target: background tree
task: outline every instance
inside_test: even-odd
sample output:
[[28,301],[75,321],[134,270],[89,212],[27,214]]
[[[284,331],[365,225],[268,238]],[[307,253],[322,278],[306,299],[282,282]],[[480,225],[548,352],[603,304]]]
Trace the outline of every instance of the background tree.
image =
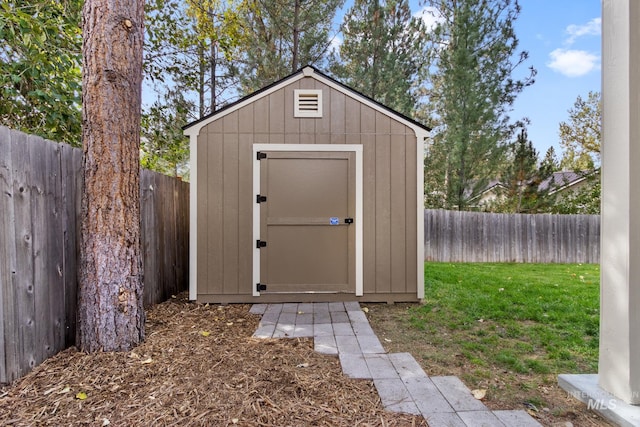
[[507,166],[500,179],[504,189],[499,195],[499,199],[492,210],[499,212],[516,213],[536,213],[546,211],[553,205],[554,198],[551,194],[554,187],[549,185],[541,186],[543,182],[549,183],[554,171],[554,159],[549,151],[543,162],[539,162],[538,153],[528,138],[526,130],[522,129],[514,143],[510,146],[507,156]]
[[243,94],[248,94],[289,75],[305,65],[323,66],[331,41],[332,25],[337,9],[344,4],[344,0],[328,0],[324,1],[308,0],[248,0],[249,4],[244,13],[246,37],[241,48],[244,54],[238,69]]
[[163,94],[163,99],[155,101],[144,113],[142,117],[141,158],[141,167],[176,177],[189,178],[188,164],[189,158],[189,150],[188,139],[183,135],[182,127],[192,120],[191,113],[194,109],[193,102],[185,99],[183,90],[178,86]]
[[561,194],[556,200],[550,211],[551,213],[562,214],[600,214],[601,202],[601,183],[599,170],[586,177],[587,181],[587,185],[582,186],[580,189]]
[[82,58],[83,180],[81,246],[79,273],[79,346],[84,351],[127,351],[144,339],[143,287],[140,243],[139,164],[142,64],[144,21],[143,1],[86,0],[82,14],[82,31],[83,39]]
[[423,21],[412,16],[408,0],[356,0],[345,16],[342,26],[343,42],[339,48],[339,55],[332,58],[330,70],[334,76],[351,87],[385,105],[408,116],[413,114],[418,98],[416,83],[423,65],[425,43],[422,35],[425,31]]
[[508,114],[517,95],[534,80],[535,70],[531,67],[527,76],[521,79],[513,78],[513,71],[529,57],[526,51],[518,51],[518,40],[512,27],[520,12],[518,1],[504,0],[489,0],[480,2],[473,0],[429,0],[425,2],[437,11],[438,21],[433,30],[425,35],[431,41],[427,92],[425,117],[434,129],[434,137],[425,164],[427,194],[443,195],[438,206],[465,210],[469,200],[475,198],[490,179],[495,178],[502,161],[505,145],[512,135],[515,123],[511,123]]
[[57,141],[79,146],[81,139],[80,82],[81,44],[80,15],[82,0],[17,1],[7,0],[0,3],[0,46],[0,124]]
[[601,97],[599,92],[590,91],[586,100],[578,96],[572,108],[568,109],[569,121],[560,123],[559,128],[560,142],[563,152],[561,166],[564,170],[589,171],[600,166],[600,159],[601,123],[602,118],[601,103]]

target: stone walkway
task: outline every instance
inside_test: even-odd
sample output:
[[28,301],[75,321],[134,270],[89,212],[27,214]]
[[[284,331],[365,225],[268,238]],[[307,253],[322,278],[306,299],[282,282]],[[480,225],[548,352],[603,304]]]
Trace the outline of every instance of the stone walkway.
[[480,401],[473,397],[470,390],[455,376],[428,377],[410,353],[386,353],[357,302],[342,303],[258,304],[252,306],[251,313],[263,315],[254,336],[260,338],[280,338],[313,337],[315,350],[320,353],[339,357],[344,374],[352,378],[373,380],[385,410],[422,415],[431,427],[525,427],[541,425],[525,411],[517,410],[491,411]]

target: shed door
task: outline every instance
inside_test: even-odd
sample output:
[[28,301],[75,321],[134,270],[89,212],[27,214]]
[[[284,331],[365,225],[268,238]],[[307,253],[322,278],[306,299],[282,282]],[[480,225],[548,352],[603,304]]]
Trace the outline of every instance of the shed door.
[[267,157],[260,161],[260,178],[261,196],[266,196],[266,201],[260,204],[260,240],[267,243],[260,250],[260,282],[267,287],[260,292],[320,293],[325,292],[342,292],[355,293],[355,226],[350,225],[355,215],[355,152],[288,152],[265,152]]

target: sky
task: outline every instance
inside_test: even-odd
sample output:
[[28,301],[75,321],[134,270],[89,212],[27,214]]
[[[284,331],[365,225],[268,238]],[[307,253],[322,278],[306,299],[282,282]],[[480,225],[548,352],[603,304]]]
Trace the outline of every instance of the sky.
[[[514,76],[523,77],[527,75],[527,68],[532,65],[537,71],[534,84],[526,88],[518,97],[510,116],[514,119],[525,117],[529,118],[530,124],[527,129],[528,136],[542,157],[550,146],[554,146],[558,159],[561,155],[558,131],[560,122],[568,120],[568,110],[572,108],[578,96],[586,97],[590,91],[601,91],[601,0],[520,0],[521,13],[514,26],[520,44],[519,49],[529,51],[529,59],[515,71]],[[417,1],[412,0],[413,9],[417,12],[420,8]]]

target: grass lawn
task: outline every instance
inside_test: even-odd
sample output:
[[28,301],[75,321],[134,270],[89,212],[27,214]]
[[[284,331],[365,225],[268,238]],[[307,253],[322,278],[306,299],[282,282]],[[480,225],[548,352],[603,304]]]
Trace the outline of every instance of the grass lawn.
[[[517,409],[524,404],[541,410],[545,407],[552,419],[567,411],[556,404],[563,392],[557,388],[557,375],[561,373],[596,373],[598,358],[599,298],[599,265],[587,264],[425,263],[425,299],[422,305],[408,305],[393,310],[393,314],[374,313],[371,317],[373,325],[391,351],[410,351],[431,375],[457,375],[471,388],[488,389],[487,400],[498,406],[507,404]],[[391,330],[395,320],[401,331]],[[374,311],[384,311],[382,306]]]
[[468,264],[428,263],[425,267],[425,304],[411,310],[410,322],[413,327],[423,331],[440,332],[433,335],[436,345],[456,345],[469,361],[480,368],[489,364],[495,364],[518,373],[597,373],[599,313],[599,265],[559,264]]

